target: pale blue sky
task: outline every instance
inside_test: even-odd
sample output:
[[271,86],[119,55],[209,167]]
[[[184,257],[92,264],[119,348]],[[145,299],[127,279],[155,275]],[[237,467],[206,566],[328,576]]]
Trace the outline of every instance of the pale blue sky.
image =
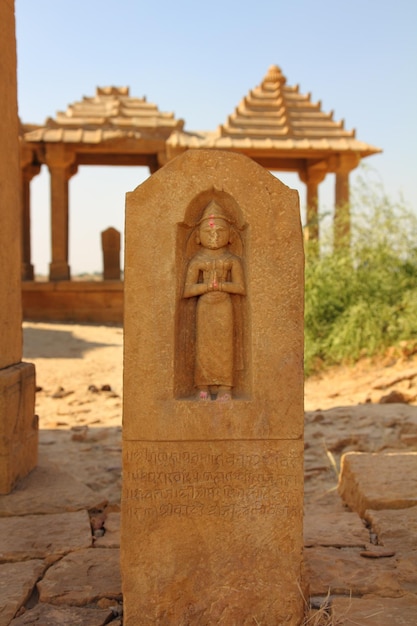
[[[259,0],[255,1],[215,0],[205,3],[188,0],[152,2],[141,0],[16,0],[19,115],[24,122],[41,123],[68,104],[95,93],[96,86],[129,86],[131,96],[146,97],[163,111],[173,111],[176,117],[184,119],[188,130],[213,130],[225,120],[248,90],[259,84],[272,63],[280,66],[290,85],[299,84],[302,93],[311,92],[313,101],[321,100],[324,112],[334,110],[335,120],[344,119],[346,128],[355,128],[359,139],[383,149],[383,154],[366,159],[393,199],[402,194],[411,208],[417,211],[417,0]],[[73,272],[101,270],[100,232],[111,225],[123,231],[125,193],[138,185],[149,173],[142,168],[102,168],[82,167],[70,183],[71,220],[70,225],[70,263]],[[46,273],[49,260],[49,178],[45,171],[32,182],[33,229],[32,246],[36,272]],[[333,179],[329,176],[319,190],[324,209],[330,208],[333,198]],[[296,175],[276,175],[285,182],[299,189],[302,206],[304,202],[304,188]]]

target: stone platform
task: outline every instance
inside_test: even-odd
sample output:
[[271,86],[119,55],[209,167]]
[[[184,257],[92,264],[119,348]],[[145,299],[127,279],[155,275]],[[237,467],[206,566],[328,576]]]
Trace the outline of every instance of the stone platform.
[[93,323],[114,323],[121,324],[123,320],[123,282],[118,280],[93,281],[81,280],[48,282],[27,281],[22,283],[22,296],[23,316],[24,320],[39,321],[55,321]]
[[[407,502],[407,508],[400,508],[402,500],[393,501],[386,497],[389,485],[396,482],[403,463],[417,456],[417,406],[397,405],[363,405],[306,413],[305,515],[304,552],[310,596],[306,601],[306,622],[318,626],[328,624],[363,624],[372,626],[414,626],[417,610],[417,507]],[[122,624],[122,601],[119,562],[120,496],[121,478],[121,428],[91,428],[87,430],[40,430],[39,465],[12,494],[0,498],[0,626],[37,624],[41,626],[98,626]],[[340,484],[353,479],[366,494],[372,485],[381,485],[381,492],[372,489],[372,508],[360,514],[346,505],[337,492],[341,457],[351,452],[361,453],[350,466],[349,476],[342,476]]]

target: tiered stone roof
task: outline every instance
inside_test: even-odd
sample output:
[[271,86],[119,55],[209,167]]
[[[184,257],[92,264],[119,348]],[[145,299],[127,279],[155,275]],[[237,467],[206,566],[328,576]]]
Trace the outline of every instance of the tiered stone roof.
[[31,142],[66,143],[79,143],[98,144],[110,140],[127,138],[132,139],[143,139],[149,137],[165,140],[174,130],[182,130],[185,121],[175,119],[173,113],[160,112],[156,105],[147,102],[146,98],[138,98],[130,96],[128,87],[97,87],[95,97],[84,97],[81,101],[70,104],[65,112],[57,112],[55,119],[48,118],[44,126],[25,133],[25,141]]
[[305,157],[311,156],[311,152],[327,153],[354,152],[361,157],[376,153],[381,150],[356,139],[354,130],[345,130],[343,121],[333,121],[333,113],[322,112],[320,102],[315,103],[311,102],[311,94],[301,94],[298,86],[288,86],[285,77],[277,65],[270,67],[265,77],[260,85],[249,91],[226,121],[214,132],[202,132],[190,133],[175,131],[168,140],[168,149],[169,157],[188,148],[210,148],[234,150],[249,154],[254,151],[261,153],[291,153],[295,156]]
[[43,126],[23,126],[23,143],[36,154],[37,163],[44,162],[45,147],[50,152],[54,144],[62,144],[62,150],[76,154],[77,164],[148,165],[153,171],[187,149],[215,149],[236,151],[247,155],[268,169],[282,171],[299,171],[319,162],[329,171],[334,171],[336,157],[348,154],[356,160],[377,153],[380,149],[358,140],[354,130],[345,130],[343,121],[335,121],[332,114],[321,111],[321,102],[312,102],[310,94],[301,94],[298,86],[289,86],[279,67],[274,65],[270,67],[263,81],[245,96],[223,124],[214,131],[184,131],[184,121],[175,118],[173,113],[161,112],[155,104],[148,103],[146,98],[130,97],[129,87],[98,87],[95,95],[69,105],[65,112],[57,112],[55,119],[49,118]]

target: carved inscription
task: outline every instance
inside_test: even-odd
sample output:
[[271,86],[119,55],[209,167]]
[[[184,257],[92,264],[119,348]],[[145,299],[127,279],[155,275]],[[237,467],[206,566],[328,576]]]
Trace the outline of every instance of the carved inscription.
[[231,519],[248,516],[278,516],[289,521],[298,517],[302,495],[298,477],[301,459],[298,450],[272,452],[257,454],[215,453],[192,450],[170,451],[143,446],[141,450],[129,451],[127,455],[128,469],[125,480],[124,497],[128,507],[129,515],[139,519],[154,517],[200,517],[207,516]]

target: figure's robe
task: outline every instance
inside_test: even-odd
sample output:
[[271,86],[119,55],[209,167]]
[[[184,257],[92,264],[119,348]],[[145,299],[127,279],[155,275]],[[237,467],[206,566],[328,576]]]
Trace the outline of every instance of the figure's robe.
[[237,277],[241,278],[243,273],[240,258],[226,250],[223,254],[215,258],[212,258],[201,249],[191,260],[188,267],[186,283],[191,284],[195,279],[197,283],[218,284],[221,289],[206,292],[198,297],[195,325],[195,348],[194,385],[199,388],[213,386],[234,387],[234,371],[236,367],[236,361],[234,353],[236,340],[236,333],[234,315],[233,297],[225,288],[228,283],[232,284]]
[[216,385],[233,387],[233,365],[234,361],[233,352],[233,308],[230,294],[213,290],[199,297],[197,306],[196,321],[195,383],[197,387]]

